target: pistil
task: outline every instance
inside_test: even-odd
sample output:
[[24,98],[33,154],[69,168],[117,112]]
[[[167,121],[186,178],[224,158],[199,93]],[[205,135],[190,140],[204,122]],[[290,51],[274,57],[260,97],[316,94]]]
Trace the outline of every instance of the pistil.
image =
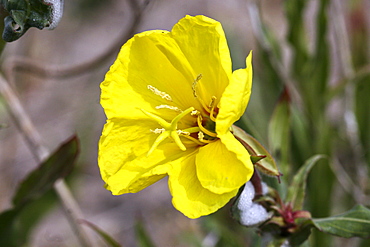
[[189,108],[178,115],[171,121],[171,123],[168,122],[162,118],[143,109],[140,110],[146,115],[154,120],[160,125],[162,126],[163,130],[161,128],[161,132],[151,147],[147,154],[148,157],[156,148],[157,148],[159,144],[169,137],[173,139],[176,144],[183,152],[187,149],[180,139],[179,135],[183,134],[184,133],[190,133],[189,131],[185,130],[180,131],[177,129],[177,125],[180,119],[181,119],[193,111],[194,111],[194,107]]

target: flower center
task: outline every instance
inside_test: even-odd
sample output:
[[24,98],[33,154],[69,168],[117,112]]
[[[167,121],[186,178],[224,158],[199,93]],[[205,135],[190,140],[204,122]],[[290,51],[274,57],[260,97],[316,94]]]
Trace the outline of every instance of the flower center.
[[[161,117],[145,110],[141,109],[143,113],[158,123],[163,128],[157,128],[151,132],[159,135],[154,142],[147,154],[148,157],[165,139],[169,138],[173,139],[176,144],[182,151],[186,151],[186,147],[180,138],[183,137],[198,145],[205,145],[217,140],[217,135],[215,131],[216,123],[215,124],[216,119],[214,115],[216,112],[216,98],[214,95],[211,99],[209,105],[204,104],[197,94],[196,89],[198,81],[202,78],[200,74],[193,84],[193,93],[195,98],[197,98],[205,110],[209,114],[202,115],[200,111],[196,110],[194,107],[190,107],[184,111],[175,106],[167,105],[162,105],[156,106],[156,109],[166,109],[173,110],[180,113],[170,122],[168,122]],[[194,126],[180,130],[178,127],[178,122],[188,114],[194,117]],[[165,93],[150,85],[148,85],[148,89],[152,91],[155,94],[168,101],[172,102],[172,98],[169,94]]]

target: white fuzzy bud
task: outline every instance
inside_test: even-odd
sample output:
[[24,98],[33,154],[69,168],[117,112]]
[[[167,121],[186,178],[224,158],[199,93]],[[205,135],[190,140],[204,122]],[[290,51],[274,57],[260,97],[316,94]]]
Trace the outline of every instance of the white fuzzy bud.
[[[242,225],[250,227],[256,226],[262,223],[270,218],[271,216],[264,207],[257,203],[252,202],[255,195],[255,190],[253,185],[251,182],[247,182],[241,194],[236,203],[236,208],[239,220]],[[267,193],[267,187],[263,182],[263,193]]]
[[50,30],[54,29],[57,26],[61,19],[63,14],[63,10],[64,0],[44,0],[44,3],[50,6],[51,6],[52,12],[51,17],[50,24],[47,28],[46,26],[45,29],[50,29]]

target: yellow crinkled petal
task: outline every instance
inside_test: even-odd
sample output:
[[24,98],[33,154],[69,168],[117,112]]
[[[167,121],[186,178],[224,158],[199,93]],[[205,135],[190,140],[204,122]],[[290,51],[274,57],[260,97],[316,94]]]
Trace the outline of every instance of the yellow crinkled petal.
[[216,211],[222,207],[233,197],[238,193],[238,189],[224,194],[215,194],[204,188],[203,188],[198,179],[196,174],[195,159],[196,151],[190,155],[181,158],[172,163],[172,167],[169,172],[169,187],[173,198],[172,200],[174,207],[185,215],[190,218],[197,218],[201,216],[210,214]]
[[230,83],[224,92],[220,100],[219,107],[219,112],[216,119],[216,131],[218,135],[222,135],[229,131],[229,129],[243,114],[248,104],[251,92],[252,82],[252,53],[250,53],[246,60],[247,67],[245,69],[241,69],[234,71],[231,77]]
[[114,119],[108,120],[104,128],[103,133],[99,143],[99,149],[98,162],[102,177],[106,184],[107,189],[111,190],[114,195],[126,193],[133,193],[139,191],[161,179],[167,174],[169,162],[177,159],[183,155],[194,151],[194,148],[189,148],[185,152],[180,150],[174,142],[170,139],[165,140],[148,158],[147,153],[158,135],[150,132],[150,129],[155,129],[156,123],[151,121],[129,120]]
[[233,191],[239,188],[250,179],[253,173],[253,165],[250,160],[250,156],[246,149],[240,144],[230,132],[228,132],[217,141],[200,148],[196,158],[196,163],[197,175],[202,186],[214,193],[221,194]]
[[180,20],[172,29],[171,34],[178,44],[187,60],[195,72],[193,80],[196,79],[197,75],[202,74],[202,79],[198,83],[197,87],[200,92],[202,98],[206,101],[210,101],[212,96],[216,96],[219,100],[228,82],[230,74],[231,76],[232,68],[230,54],[226,38],[221,24],[213,19],[203,16],[187,16]]
[[[167,110],[155,110],[155,106],[164,105],[174,106],[184,110],[192,106],[200,108],[200,104],[193,96],[192,84],[194,80],[192,69],[177,44],[172,38],[167,31],[156,30],[144,32],[136,35],[123,46],[116,61],[114,62],[101,85],[101,103],[108,118],[128,118],[132,119],[144,116],[140,109],[152,109],[158,113],[168,112],[168,120],[171,120],[178,112]],[[156,94],[152,90],[148,89],[148,85],[170,96],[171,101],[167,100]]]

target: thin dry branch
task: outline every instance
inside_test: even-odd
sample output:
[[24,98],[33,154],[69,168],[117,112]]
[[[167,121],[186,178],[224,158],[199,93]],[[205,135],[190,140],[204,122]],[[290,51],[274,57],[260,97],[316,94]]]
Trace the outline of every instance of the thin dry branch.
[[[14,79],[14,71],[19,71],[28,72],[40,77],[68,78],[85,73],[99,67],[112,56],[117,53],[121,45],[132,36],[141,20],[144,9],[148,5],[148,1],[144,1],[142,6],[135,0],[128,0],[134,16],[130,28],[122,34],[116,42],[106,51],[101,55],[90,61],[77,65],[63,67],[52,65],[48,65],[38,62],[33,59],[25,57],[12,57],[3,62],[3,71],[8,81],[0,74],[0,92],[5,100],[8,110],[20,132],[23,134],[24,138],[36,161],[40,162],[49,156],[51,152],[41,144],[42,142],[40,135],[22,106],[18,97],[15,92],[11,87]],[[79,222],[83,217],[81,210],[65,182],[62,179],[55,183],[54,188],[60,199],[65,210],[67,218],[77,237],[81,245],[85,247],[93,247],[97,246],[97,242],[86,233]]]
[[[14,91],[2,75],[0,75],[0,92],[5,100],[7,108],[17,127],[22,134],[26,142],[36,161],[39,163],[43,160],[51,155],[51,152],[41,144],[41,137],[21,104],[19,99]],[[62,179],[61,181],[55,184],[54,188],[60,199],[65,210],[68,221],[74,230],[78,239],[83,247],[95,246],[95,241],[91,241],[89,237],[78,221],[78,220],[83,218],[80,208],[70,192],[66,193],[69,189]]]
[[46,64],[29,57],[11,56],[4,59],[2,66],[2,70],[6,79],[8,80],[11,85],[14,83],[14,75],[15,71],[19,72],[30,73],[41,78],[70,78],[87,72],[92,71],[108,61],[111,57],[116,55],[123,43],[124,43],[134,35],[137,28],[141,21],[144,11],[148,5],[148,1],[144,1],[144,4],[139,4],[137,0],[128,0],[133,16],[131,24],[128,30],[124,30],[120,36],[116,40],[106,51],[92,60],[75,65],[69,65],[63,66]]

